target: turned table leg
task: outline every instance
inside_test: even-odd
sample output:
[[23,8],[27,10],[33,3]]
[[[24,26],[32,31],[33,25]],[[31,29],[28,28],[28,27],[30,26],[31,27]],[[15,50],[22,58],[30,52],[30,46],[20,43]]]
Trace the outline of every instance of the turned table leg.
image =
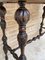
[[25,8],[25,1],[20,1],[18,2],[20,7],[18,8],[15,14],[15,19],[19,25],[19,33],[17,37],[19,44],[19,46],[21,50],[21,54],[19,58],[19,60],[26,60],[26,57],[24,53],[25,46],[27,42],[27,38],[26,27],[26,23],[28,22],[30,15],[29,11]]

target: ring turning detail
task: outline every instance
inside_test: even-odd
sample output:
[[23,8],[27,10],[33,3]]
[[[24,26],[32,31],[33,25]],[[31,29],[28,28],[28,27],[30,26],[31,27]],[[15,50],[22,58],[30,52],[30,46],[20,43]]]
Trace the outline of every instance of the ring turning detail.
[[18,38],[19,46],[21,50],[21,54],[19,58],[19,60],[26,60],[26,55],[25,57],[24,51],[27,40],[27,39],[26,26],[26,24],[29,20],[30,15],[29,11],[25,8],[25,2],[23,1],[24,2],[19,1],[19,6],[20,6],[17,10],[15,14],[15,19],[19,25],[19,33],[17,37]]

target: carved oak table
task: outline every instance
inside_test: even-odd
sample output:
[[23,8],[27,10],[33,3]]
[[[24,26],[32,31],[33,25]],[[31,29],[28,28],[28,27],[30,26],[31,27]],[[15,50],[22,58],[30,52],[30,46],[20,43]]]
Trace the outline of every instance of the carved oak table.
[[[5,55],[5,60],[8,60],[8,56],[7,55],[9,49],[10,52],[16,60],[26,60],[26,55],[25,57],[24,51],[26,44],[31,43],[31,42],[36,40],[38,38],[39,40],[40,36],[42,36],[45,32],[43,34],[42,32],[42,28],[44,28],[45,30],[45,27],[43,27],[43,23],[45,15],[45,5],[43,8],[44,11],[42,15],[42,20],[39,31],[39,35],[37,35],[37,36],[32,38],[32,39],[27,41],[27,36],[26,29],[26,25],[29,20],[30,15],[29,11],[25,8],[25,4],[28,3],[32,3],[39,4],[37,3],[42,4],[44,4],[45,2],[45,0],[0,0],[0,24],[3,34],[2,40],[3,42],[3,48]],[[19,32],[17,38],[19,45],[20,46],[12,50],[10,46],[8,46],[7,42],[7,38],[5,32],[6,27],[6,23],[5,19],[6,9],[3,5],[5,3],[18,3],[20,7],[19,7],[15,13],[15,19],[17,22],[19,26]],[[20,48],[21,50],[21,54],[19,58],[18,55],[15,53],[14,52],[18,49]]]

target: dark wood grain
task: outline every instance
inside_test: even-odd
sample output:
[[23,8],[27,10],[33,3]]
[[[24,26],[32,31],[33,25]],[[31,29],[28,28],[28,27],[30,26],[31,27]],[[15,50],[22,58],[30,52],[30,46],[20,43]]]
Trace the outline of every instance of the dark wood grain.
[[[45,0],[26,0],[27,3],[45,3]],[[0,2],[5,2],[16,3],[19,1],[17,0],[0,0]]]

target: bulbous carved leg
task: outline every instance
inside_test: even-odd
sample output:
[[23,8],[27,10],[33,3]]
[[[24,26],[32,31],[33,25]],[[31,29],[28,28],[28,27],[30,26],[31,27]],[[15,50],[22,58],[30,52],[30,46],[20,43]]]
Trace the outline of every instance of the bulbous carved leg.
[[19,44],[19,46],[21,50],[21,54],[19,58],[19,60],[26,60],[26,55],[25,57],[24,51],[27,40],[27,39],[26,26],[27,21],[28,22],[30,15],[29,11],[25,8],[25,1],[19,1],[19,6],[20,6],[17,10],[15,14],[15,19],[19,25],[19,33],[17,37]]

